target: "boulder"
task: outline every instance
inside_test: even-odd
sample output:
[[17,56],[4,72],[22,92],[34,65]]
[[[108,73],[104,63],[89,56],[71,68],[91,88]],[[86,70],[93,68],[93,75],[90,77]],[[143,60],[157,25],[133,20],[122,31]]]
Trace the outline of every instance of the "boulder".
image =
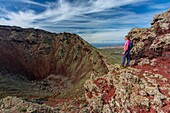
[[138,60],[138,59],[147,57],[151,59],[151,58],[155,58],[159,56],[163,56],[163,54],[169,51],[170,51],[170,15],[170,10],[168,10],[168,11],[161,14],[155,15],[150,28],[135,28],[131,30],[128,34],[131,38],[131,39],[134,44],[134,46],[131,52],[132,59]]

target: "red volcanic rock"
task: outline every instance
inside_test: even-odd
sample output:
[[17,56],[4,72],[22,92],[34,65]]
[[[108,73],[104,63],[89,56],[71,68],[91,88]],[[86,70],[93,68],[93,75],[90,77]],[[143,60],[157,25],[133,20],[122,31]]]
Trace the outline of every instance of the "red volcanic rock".
[[87,94],[86,94],[89,99],[91,99],[93,96],[92,92],[87,92]]
[[118,70],[101,77],[97,77],[92,79],[87,80],[84,85],[86,91],[85,93],[86,99],[89,104],[86,108],[89,112],[95,111],[96,112],[119,112],[117,113],[126,112],[148,113],[164,111],[166,113],[170,112],[170,109],[167,108],[170,106],[169,96],[170,98],[170,87],[169,82],[166,77],[163,76],[163,75],[152,73],[151,70],[144,71],[144,70],[129,67],[127,68]]
[[135,28],[131,30],[128,34],[131,38],[132,42],[134,43],[134,47],[131,52],[133,60],[134,59],[138,59],[146,57],[150,58],[154,58],[160,56],[161,56],[166,52],[170,51],[170,15],[170,8],[168,11],[161,14],[156,15],[154,18],[152,24],[151,22],[151,27],[147,29],[143,28]]
[[100,95],[98,93],[102,94],[102,99],[104,103],[108,104],[110,102],[108,101],[112,101],[110,100],[115,97],[115,89],[112,85],[110,86],[108,85],[108,81],[106,79],[102,78],[98,78],[97,80],[94,80],[94,84],[96,84],[96,85],[99,89],[101,91],[98,91],[94,90],[95,94],[96,93],[98,94],[96,96]]
[[[52,74],[54,79],[56,75],[63,76],[69,78],[73,82],[80,80],[84,76],[94,71],[100,75],[107,73],[107,68],[103,60],[101,55],[97,52],[95,48],[90,45],[86,42],[79,36],[75,34],[66,33],[62,33],[58,34],[36,29],[28,28],[30,29],[25,29],[18,27],[0,26],[0,71],[8,71],[14,73],[23,75],[30,79],[43,79]],[[48,77],[51,79],[53,78]]]
[[169,82],[170,80],[170,75],[169,77],[170,73],[169,69],[170,67],[170,58],[161,57],[157,57],[154,62],[156,64],[153,66],[152,67],[150,62],[150,64],[140,65],[142,66],[139,65],[135,66],[135,68],[140,69],[142,69],[144,71],[150,71],[154,73],[160,74],[167,78]]

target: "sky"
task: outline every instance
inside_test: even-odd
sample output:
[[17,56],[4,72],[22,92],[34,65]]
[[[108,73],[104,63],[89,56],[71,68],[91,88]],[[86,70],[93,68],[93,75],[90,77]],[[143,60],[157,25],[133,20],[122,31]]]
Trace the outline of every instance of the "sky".
[[0,0],[0,25],[19,26],[25,28],[35,28],[47,30],[47,31],[59,33],[60,32],[66,32],[75,33],[81,36],[82,38],[90,43],[120,43],[124,41],[124,37],[131,29],[135,27],[142,28],[150,27],[150,23],[152,22],[154,15],[164,12],[170,8],[170,0]]

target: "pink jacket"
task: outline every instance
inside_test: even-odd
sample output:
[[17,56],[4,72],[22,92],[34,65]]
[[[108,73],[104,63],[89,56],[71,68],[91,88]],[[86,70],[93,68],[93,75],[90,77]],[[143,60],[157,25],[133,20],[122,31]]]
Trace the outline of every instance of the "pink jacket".
[[130,43],[130,40],[127,40],[124,45],[124,50],[125,52],[128,48],[127,47],[128,44],[129,47]]

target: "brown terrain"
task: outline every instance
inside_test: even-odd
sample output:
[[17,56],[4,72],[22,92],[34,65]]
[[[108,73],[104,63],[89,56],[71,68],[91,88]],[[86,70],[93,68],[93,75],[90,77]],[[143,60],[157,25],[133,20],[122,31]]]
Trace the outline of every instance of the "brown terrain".
[[[170,113],[170,37],[170,9],[166,12],[155,16],[150,28],[133,28],[128,34],[134,44],[131,54],[133,60],[131,62],[131,67],[121,69],[118,64],[109,63],[111,57],[108,57],[104,50],[98,50],[88,44],[77,35],[68,33],[56,34],[34,29],[24,29],[16,27],[10,27],[0,26],[0,50],[2,51],[0,55],[0,62],[2,74],[8,72],[26,77],[26,79],[39,81],[46,80],[55,82],[61,85],[65,84],[69,82],[72,86],[83,85],[80,87],[70,87],[74,93],[74,96],[69,92],[67,96],[49,96],[45,98],[39,98],[39,100],[35,100],[35,98],[31,98],[15,97],[9,96],[0,100],[0,112],[7,112],[11,113],[16,112],[16,113],[20,112],[35,113],[33,112],[48,113],[62,112],[77,113],[77,112],[84,113]],[[81,88],[85,94],[77,95],[78,91],[79,93]]]

